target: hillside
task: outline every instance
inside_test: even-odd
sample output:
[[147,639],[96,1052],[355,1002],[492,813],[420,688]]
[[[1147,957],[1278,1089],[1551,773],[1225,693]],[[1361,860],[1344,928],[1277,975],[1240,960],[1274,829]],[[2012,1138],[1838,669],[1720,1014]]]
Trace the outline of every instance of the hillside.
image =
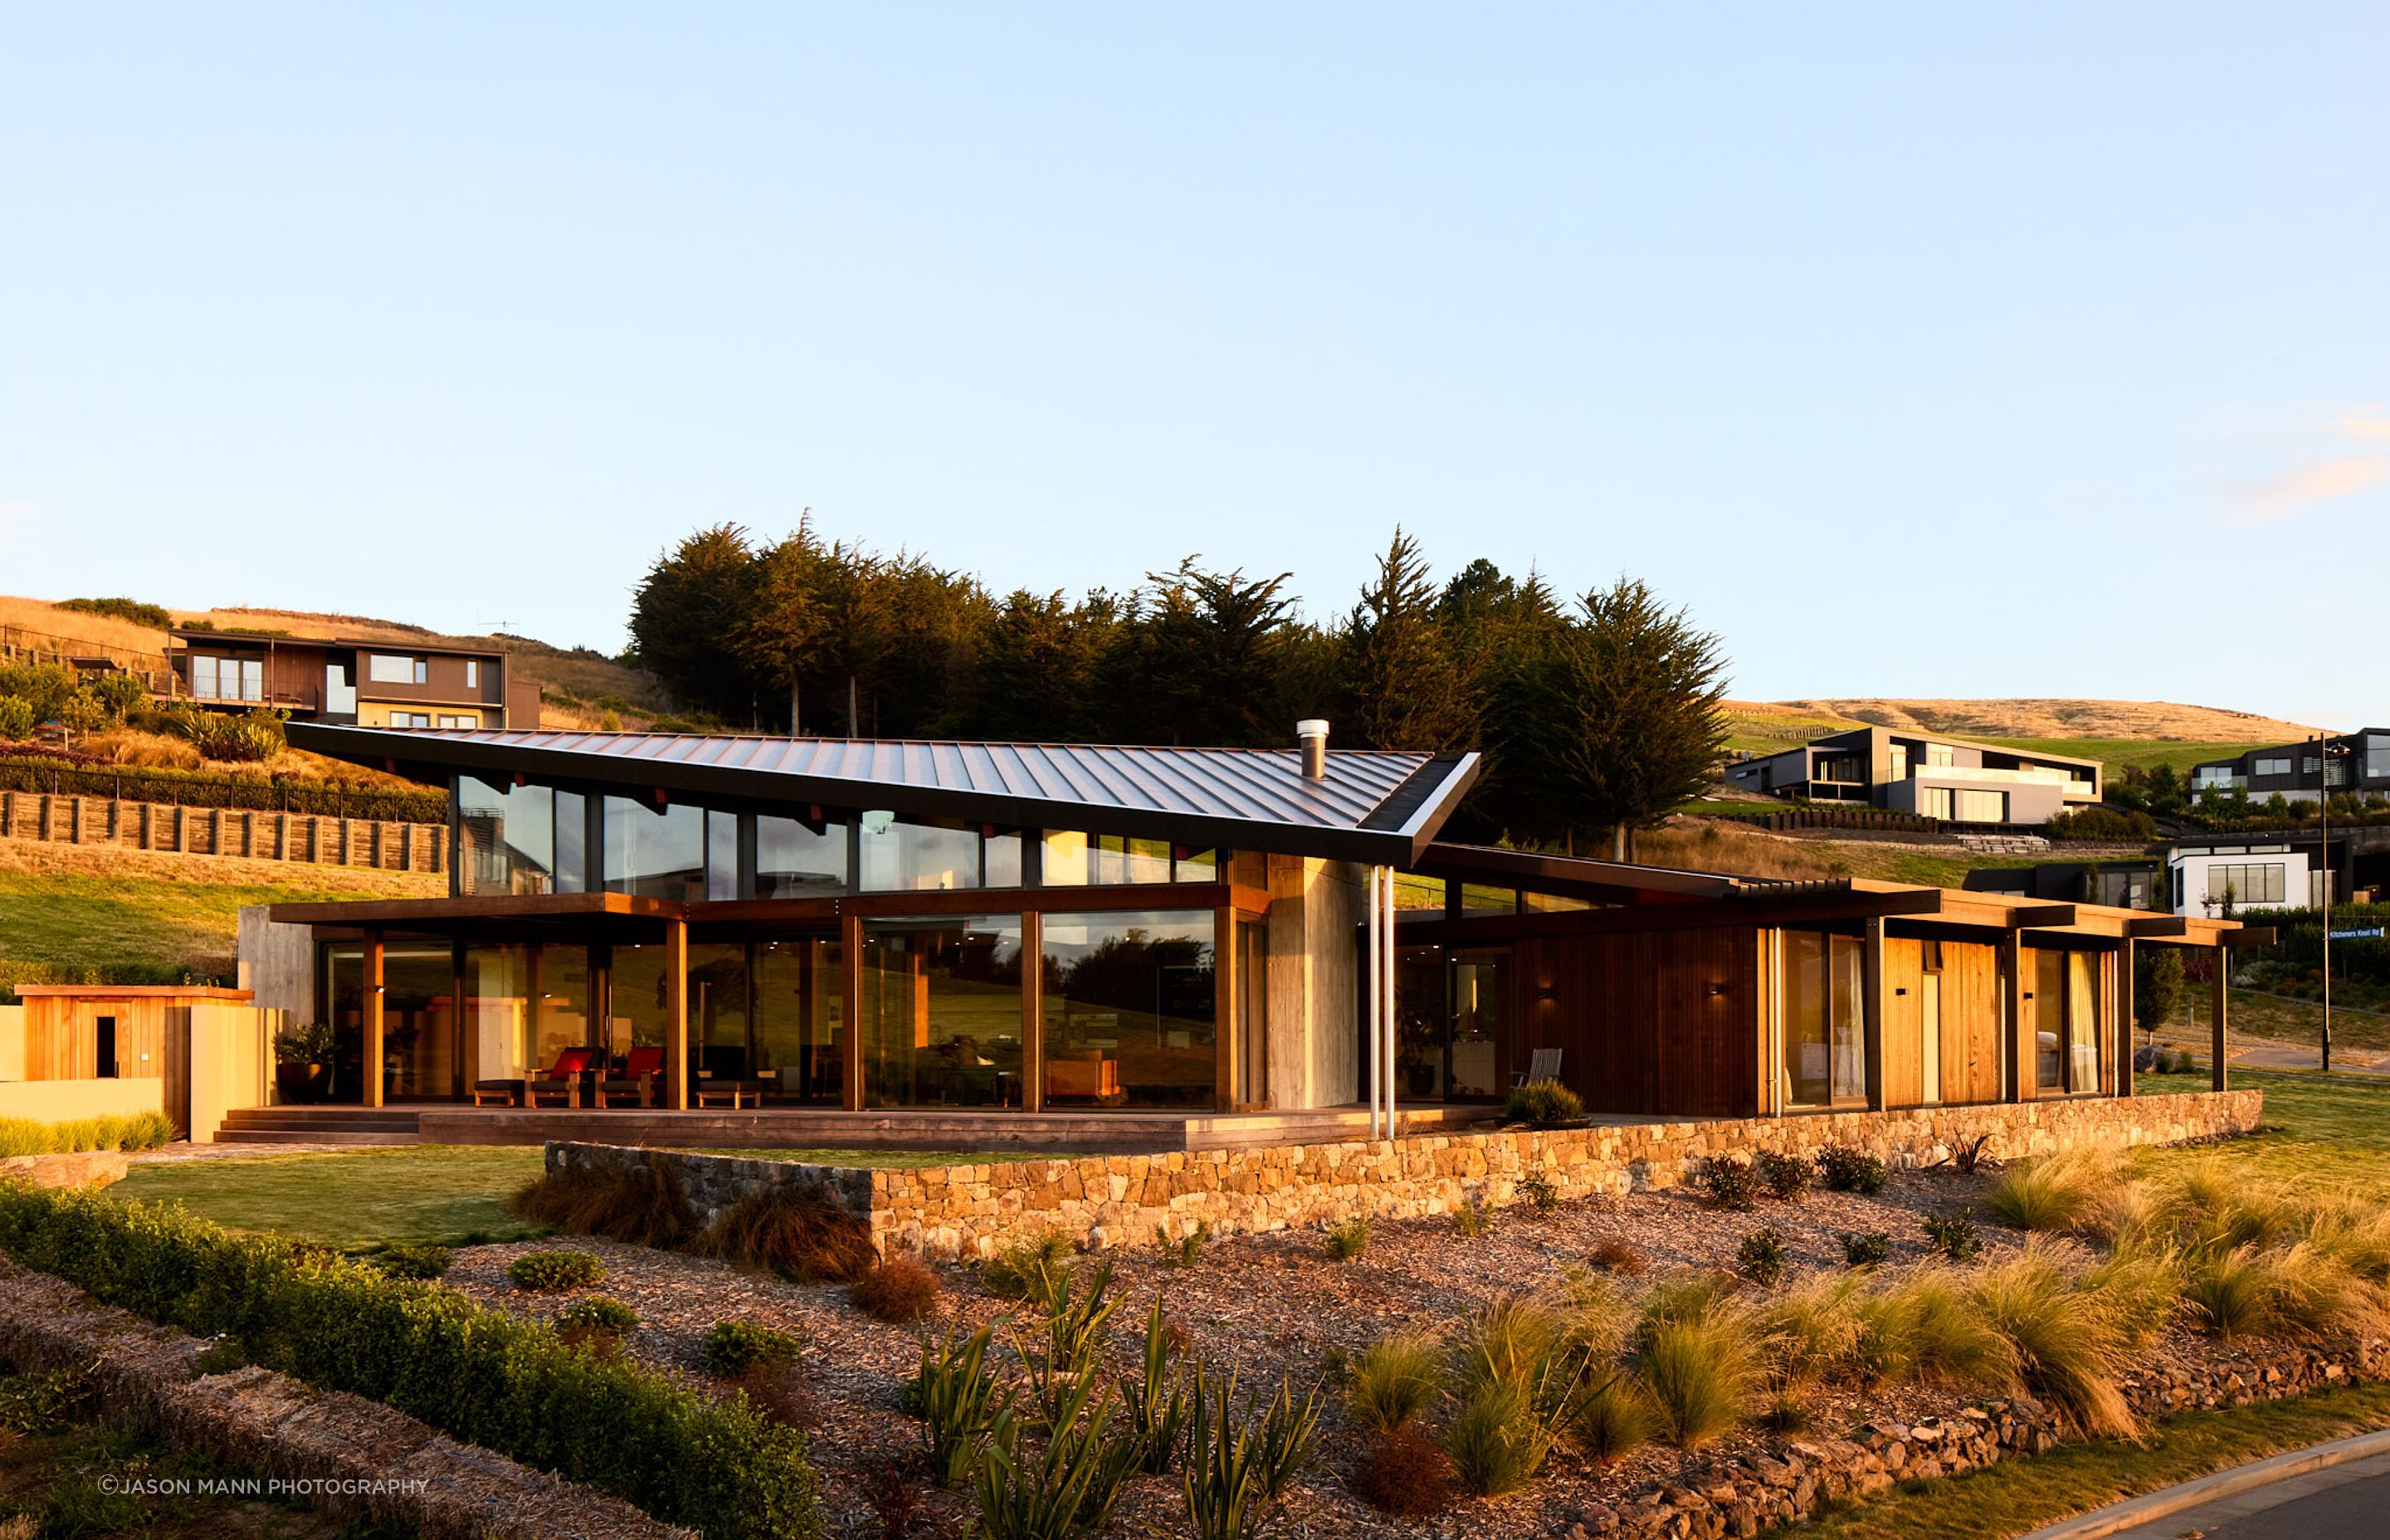
[[2060,699],[1813,699],[1769,704],[1762,710],[1855,724],[1869,724],[1951,736],[2004,739],[2108,739],[2212,744],[2255,744],[2291,741],[2315,734],[2315,728],[2252,713],[2178,703]]
[[[585,648],[562,648],[536,639],[509,635],[451,635],[401,622],[351,615],[274,609],[221,608],[171,610],[176,623],[210,625],[226,631],[250,630],[308,637],[343,636],[370,641],[416,642],[501,648],[515,656],[519,669],[550,693],[589,702],[616,701],[640,716],[661,712],[666,705],[653,677]],[[60,609],[48,600],[0,595],[0,624],[62,639],[91,650],[126,654],[153,668],[166,647],[164,632],[119,618]],[[594,709],[587,723],[572,707],[553,708],[569,725],[595,725]]]

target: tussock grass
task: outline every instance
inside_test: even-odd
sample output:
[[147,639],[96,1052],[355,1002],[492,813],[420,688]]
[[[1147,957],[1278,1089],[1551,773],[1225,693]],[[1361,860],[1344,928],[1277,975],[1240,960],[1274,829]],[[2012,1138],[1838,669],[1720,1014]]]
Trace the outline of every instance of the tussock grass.
[[1442,1389],[1446,1344],[1433,1334],[1419,1333],[1386,1338],[1369,1347],[1354,1366],[1346,1400],[1347,1417],[1364,1431],[1382,1433],[1405,1427],[1433,1405]]
[[1067,1292],[1073,1264],[1069,1238],[1055,1230],[1028,1235],[998,1249],[982,1268],[982,1283],[997,1298],[1027,1301],[1042,1309],[1051,1309],[1058,1296]]
[[1716,1311],[1691,1317],[1648,1323],[1637,1354],[1636,1370],[1657,1416],[1659,1429],[1669,1443],[1685,1451],[1699,1448],[1732,1428],[1744,1416],[1757,1380],[1750,1340],[1743,1324],[1727,1312]]
[[691,1250],[752,1269],[769,1271],[804,1282],[854,1283],[879,1260],[864,1223],[815,1189],[777,1186],[747,1194],[694,1239]]
[[678,1175],[671,1166],[658,1161],[634,1171],[599,1173],[581,1167],[553,1167],[515,1193],[508,1206],[518,1215],[572,1233],[595,1236],[622,1242],[662,1248],[676,1248],[693,1236],[696,1223]]
[[1456,1377],[1465,1394],[1472,1394],[1487,1384],[1508,1384],[1533,1397],[1538,1385],[1551,1372],[1567,1332],[1566,1324],[1552,1309],[1524,1295],[1505,1295],[1474,1311],[1469,1317],[1456,1349]]
[[1609,1375],[1580,1396],[1570,1405],[1565,1425],[1572,1441],[1588,1458],[1604,1463],[1615,1461],[1649,1441],[1658,1427],[1658,1416],[1639,1380],[1630,1373]]
[[2114,1197],[2123,1181],[2121,1161],[2105,1152],[2067,1152],[2012,1166],[2004,1172],[1985,1198],[1985,1208],[2002,1224],[2023,1231],[2100,1234],[2112,1220]]
[[2016,1378],[2028,1391],[2059,1410],[2085,1432],[2096,1436],[2129,1437],[2138,1426],[2115,1382],[2130,1357],[2112,1307],[2096,1293],[2083,1290],[2051,1251],[2031,1248],[1985,1269],[1974,1278],[1971,1296],[1989,1328],[2004,1341],[2013,1356]]
[[1854,1277],[1813,1276],[1754,1309],[1748,1325],[1758,1359],[1772,1387],[1780,1390],[1851,1374],[1858,1365],[1866,1327],[1859,1308],[1865,1295],[1862,1280]]
[[122,1149],[130,1151],[158,1149],[174,1141],[175,1132],[173,1123],[160,1112],[145,1112],[127,1116],[103,1116],[50,1123],[13,1118],[0,1118],[0,1157]]
[[1548,1458],[1553,1443],[1553,1430],[1517,1386],[1489,1380],[1470,1395],[1456,1413],[1447,1432],[1446,1448],[1458,1485],[1474,1495],[1493,1496],[1517,1490],[1538,1472]]

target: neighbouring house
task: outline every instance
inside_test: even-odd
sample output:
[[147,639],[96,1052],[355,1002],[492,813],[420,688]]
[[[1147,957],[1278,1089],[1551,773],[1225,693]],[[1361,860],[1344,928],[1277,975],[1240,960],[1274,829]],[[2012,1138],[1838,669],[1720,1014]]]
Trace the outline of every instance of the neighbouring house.
[[2188,787],[2194,795],[2212,788],[2227,792],[2244,789],[2252,797],[2262,799],[2279,792],[2290,800],[2315,800],[2319,791],[2390,795],[2390,729],[2368,728],[2322,739],[2326,752],[2319,753],[2317,740],[2254,749],[2233,758],[2203,762],[2192,767]]
[[[2219,915],[2230,912],[2320,907],[2329,876],[2318,857],[2317,838],[2261,833],[2184,838],[2176,841],[2166,856],[2175,913],[2185,915]],[[2332,901],[2344,902],[2347,893],[2335,891]]]
[[520,1138],[610,1118],[642,1142],[724,1142],[726,1130],[669,1122],[711,1108],[743,1139],[1002,1139],[1066,1116],[1078,1140],[1147,1118],[1155,1139],[1231,1139],[1239,1118],[1271,1139],[1370,1125],[1476,1119],[1540,1063],[1602,1113],[1732,1117],[2124,1094],[2134,945],[2222,948],[2245,939],[2237,922],[1868,880],[1769,881],[1444,842],[1437,835],[1479,773],[1476,755],[1327,749],[1325,724],[1308,724],[1301,748],[1264,751],[293,725],[292,745],[452,789],[452,893],[443,898],[280,904],[243,914],[240,980],[263,1004],[330,1027],[336,1098],[439,1109],[443,1138]]
[[1736,789],[1790,799],[1860,803],[1967,825],[2041,825],[2060,812],[2095,805],[2101,800],[2101,765],[2098,761],[2016,750],[1879,726],[1869,726],[1834,734],[1780,752],[1736,762],[1727,766],[1726,778]]
[[534,728],[540,724],[538,684],[519,676],[507,651],[420,643],[280,636],[179,627],[170,632],[169,662],[181,691],[201,707],[223,709],[273,708],[289,712],[293,720],[370,726],[457,728]]
[[2168,911],[2165,863],[2154,857],[2046,862],[2027,866],[1975,868],[1967,873],[1962,885],[1971,892],[1999,892],[2041,900],[2079,901],[2114,907],[2148,911]]

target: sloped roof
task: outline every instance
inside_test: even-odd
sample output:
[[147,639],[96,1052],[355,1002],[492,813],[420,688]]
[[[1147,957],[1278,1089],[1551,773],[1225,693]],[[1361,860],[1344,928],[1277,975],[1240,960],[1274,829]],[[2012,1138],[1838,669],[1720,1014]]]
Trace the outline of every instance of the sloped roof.
[[287,730],[292,747],[437,783],[456,771],[506,778],[517,774],[644,794],[654,790],[1065,829],[1404,866],[1422,851],[1478,776],[1478,755],[1368,750],[1330,751],[1322,781],[1302,776],[1300,751],[815,738],[533,730],[396,729],[293,723]]

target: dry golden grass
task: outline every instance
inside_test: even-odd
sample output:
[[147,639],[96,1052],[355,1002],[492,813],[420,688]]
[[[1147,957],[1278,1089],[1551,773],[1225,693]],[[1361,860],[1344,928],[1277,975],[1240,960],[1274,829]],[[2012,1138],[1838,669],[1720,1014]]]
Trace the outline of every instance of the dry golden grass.
[[235,764],[207,761],[189,741],[178,736],[148,732],[129,727],[120,727],[87,736],[75,746],[78,751],[96,754],[126,767],[202,770],[251,776],[340,780],[376,789],[413,789],[419,784],[384,772],[288,748],[269,760]]
[[2180,703],[2060,699],[1920,699],[1855,698],[1803,699],[1774,704],[1787,712],[1844,719],[1921,732],[1997,738],[2086,738],[2281,742],[2312,735],[2314,728],[2251,713]]
[[[120,661],[154,670],[162,668],[167,638],[164,632],[114,617],[59,609],[48,600],[0,595],[0,625],[41,633],[45,638],[63,638],[90,649],[135,655]],[[54,645],[45,640],[39,644],[45,648]]]
[[419,897],[445,895],[446,875],[137,850],[127,848],[0,839],[0,872],[39,881],[84,879],[116,889],[137,884],[217,888],[231,886],[301,886],[329,897]]

